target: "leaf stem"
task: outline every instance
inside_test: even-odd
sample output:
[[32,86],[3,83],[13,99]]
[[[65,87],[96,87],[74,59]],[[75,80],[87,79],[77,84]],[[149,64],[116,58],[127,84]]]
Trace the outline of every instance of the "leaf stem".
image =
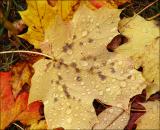
[[46,57],[50,59],[52,59],[54,58],[46,54],[38,52],[32,51],[21,50],[17,50],[15,51],[6,51],[0,52],[0,54],[4,54],[17,53],[26,53],[31,54],[40,55]]

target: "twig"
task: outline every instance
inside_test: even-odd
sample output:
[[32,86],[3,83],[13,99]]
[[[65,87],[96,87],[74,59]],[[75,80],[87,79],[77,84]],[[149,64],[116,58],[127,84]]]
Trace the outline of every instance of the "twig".
[[126,24],[121,27],[121,28],[126,27],[128,24],[129,23],[134,19],[141,13],[147,9],[154,4],[160,0],[155,0],[155,1],[151,3],[142,9],[142,10],[135,14],[135,16],[126,23],[124,23]]
[[24,128],[23,128],[17,124],[15,123],[11,123],[16,126],[22,130],[24,130]]
[[17,53],[27,53],[31,54],[40,55],[48,58],[53,60],[53,57],[50,56],[46,54],[38,52],[30,51],[21,50],[17,50],[15,51],[6,51],[0,52],[0,54],[4,54]]
[[159,13],[155,15],[146,19],[147,20],[149,21],[152,20],[157,17],[160,16],[160,13]]

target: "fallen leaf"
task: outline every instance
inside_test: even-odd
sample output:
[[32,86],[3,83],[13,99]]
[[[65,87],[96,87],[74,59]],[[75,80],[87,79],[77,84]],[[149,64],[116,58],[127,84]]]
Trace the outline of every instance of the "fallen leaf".
[[130,114],[129,116],[129,112],[126,111],[120,108],[116,107],[112,107],[105,109],[103,112],[98,115],[98,117],[99,123],[98,123],[93,126],[93,130],[100,129],[106,129],[104,130],[110,129],[108,130],[115,129],[124,129],[128,122]]
[[12,91],[15,97],[17,96],[17,95],[21,90],[24,85],[27,84],[30,86],[31,84],[31,78],[33,74],[33,68],[31,67],[32,65],[28,62],[21,62],[19,63],[15,64],[17,65],[12,66],[11,70],[12,74]]
[[139,67],[143,68],[142,73],[144,77],[148,82],[149,84],[147,88],[147,98],[154,93],[158,91],[159,91],[159,37],[159,29],[155,23],[154,21],[147,21],[143,18],[139,16],[135,16],[131,18],[126,18],[122,20],[121,21],[119,24],[119,29],[120,33],[126,37],[127,37],[128,41],[127,43],[120,45],[117,49],[116,47],[115,52],[120,54],[123,55],[131,56],[134,62],[136,68],[138,69]]
[[127,111],[130,98],[137,94],[140,94],[142,90],[146,87],[145,81],[140,72],[134,69],[130,59],[115,53],[111,53],[106,50],[106,44],[108,44],[114,36],[118,34],[117,27],[119,20],[119,16],[120,10],[116,9],[109,9],[105,7],[95,11],[90,10],[86,6],[82,5],[75,14],[71,22],[65,23],[61,20],[57,18],[56,26],[51,26],[46,33],[44,44],[51,46],[49,50],[42,48],[43,53],[47,53],[51,55],[54,60],[41,59],[34,64],[35,73],[32,79],[32,86],[30,91],[29,102],[40,100],[44,101],[44,111],[46,119],[48,125],[48,129],[62,127],[66,129],[91,129],[92,127],[98,120],[92,104],[94,99],[98,99],[105,104],[119,107]]
[[23,20],[29,27],[27,33],[18,36],[25,39],[35,46],[35,48],[39,48],[39,44],[44,41],[45,34],[46,32],[46,28],[50,26],[48,26],[50,21],[53,23],[54,23],[55,17],[58,13],[63,19],[67,19],[67,18],[69,14],[71,18],[71,16],[73,11],[77,8],[76,5],[78,1],[79,0],[73,1],[58,1],[57,6],[53,7],[48,4],[47,0],[39,1],[35,0],[29,1],[31,0],[27,0],[28,8],[26,11],[21,11],[19,12]]
[[[37,121],[41,118],[41,116],[39,112],[39,110],[42,104],[41,102],[35,102],[27,106],[28,102],[28,95],[30,95],[26,92],[21,92],[15,99],[12,93],[11,86],[11,72],[0,72],[0,79],[1,93],[0,102],[1,100],[0,114],[1,122],[0,129],[4,129],[6,127],[12,122],[17,120],[20,119],[20,121],[26,122],[24,123],[27,125],[28,125],[32,122]],[[33,118],[28,118],[31,117]]]
[[[14,98],[12,94],[11,87],[12,87],[10,83],[11,83],[11,73],[9,72],[0,72],[0,102],[1,106],[2,106],[4,107],[0,107],[0,111],[3,111],[8,110],[13,106],[14,102]],[[4,86],[6,87],[3,87]]]
[[160,121],[159,116],[160,112],[159,110],[160,102],[158,101],[149,101],[147,102],[142,104],[146,109],[146,113],[142,116],[136,121],[137,126],[136,130],[145,129],[152,129],[159,130],[160,128],[159,123]]

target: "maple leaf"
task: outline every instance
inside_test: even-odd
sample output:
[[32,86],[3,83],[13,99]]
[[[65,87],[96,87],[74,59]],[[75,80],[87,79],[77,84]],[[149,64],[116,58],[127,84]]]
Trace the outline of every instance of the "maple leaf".
[[[139,16],[135,16],[132,18],[127,18],[122,20],[119,24],[119,32],[129,39],[127,43],[122,45],[115,49],[115,52],[120,54],[122,55],[126,55],[131,56],[134,62],[135,68],[143,67],[142,73],[145,78],[149,83],[149,85],[147,88],[147,97],[160,90],[159,89],[159,56],[158,58],[159,52],[159,29],[155,23],[154,21],[147,21],[143,18]],[[151,69],[154,68],[156,69]]]
[[0,101],[1,105],[0,110],[1,123],[0,128],[3,129],[9,125],[12,122],[16,120],[19,120],[23,122],[24,124],[29,125],[34,122],[38,121],[42,116],[40,115],[39,110],[42,105],[42,103],[37,101],[32,103],[27,106],[28,102],[28,92],[21,92],[15,99],[14,97],[11,90],[11,73],[9,72],[0,72],[0,80],[1,94]]
[[130,98],[139,93],[146,87],[145,81],[140,72],[134,69],[130,59],[115,53],[111,53],[106,50],[106,44],[108,44],[114,36],[118,34],[117,28],[119,20],[119,16],[120,10],[116,9],[109,9],[105,7],[95,11],[90,10],[86,6],[82,5],[75,14],[71,22],[65,23],[59,19],[56,21],[56,25],[47,29],[44,42],[42,45],[42,51],[51,55],[54,60],[41,59],[36,63],[34,65],[35,73],[32,79],[32,86],[30,91],[29,102],[40,100],[44,101],[44,110],[47,123],[49,129],[60,127],[67,129],[91,129],[92,127],[98,120],[92,104],[93,100],[97,99],[106,104],[120,107],[125,110],[129,109],[128,107]]
[[142,104],[146,109],[146,113],[142,116],[136,121],[137,127],[136,129],[138,130],[143,129],[153,129],[157,130],[160,129],[159,122],[160,121],[159,118],[159,113],[160,115],[159,108],[160,102],[158,101],[149,101],[145,103],[142,103]]
[[53,24],[56,15],[58,14],[64,18],[65,20],[68,15],[69,15],[72,10],[71,10],[73,6],[77,4],[77,1],[59,1],[57,5],[58,6],[53,7],[48,4],[47,0],[39,1],[35,0],[29,1],[31,0],[27,0],[28,8],[26,11],[21,11],[19,12],[23,20],[29,27],[27,33],[19,36],[27,40],[32,44],[36,47],[34,48],[39,48],[39,44],[44,41],[44,37],[46,32],[46,28],[48,27],[50,20]]

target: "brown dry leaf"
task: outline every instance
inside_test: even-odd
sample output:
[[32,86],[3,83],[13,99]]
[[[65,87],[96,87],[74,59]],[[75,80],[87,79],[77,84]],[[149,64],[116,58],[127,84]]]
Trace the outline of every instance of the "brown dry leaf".
[[146,109],[146,113],[138,119],[136,123],[137,125],[137,126],[136,130],[146,129],[150,129],[159,130],[160,128],[160,124],[159,126],[160,121],[159,117],[160,111],[160,101],[149,101],[147,102],[142,104]]
[[[57,17],[56,26],[50,26],[46,32],[44,45],[42,51],[51,55],[55,60],[42,59],[34,64],[35,73],[32,79],[32,88],[31,86],[29,101],[42,100],[44,103],[44,110],[47,123],[49,129],[60,127],[67,129],[91,129],[92,127],[98,120],[92,104],[93,100],[97,99],[106,104],[120,107],[127,110],[128,108],[130,98],[139,93],[146,87],[145,81],[140,72],[134,69],[131,59],[114,53],[111,53],[106,50],[106,44],[108,44],[114,36],[118,34],[117,27],[119,20],[119,16],[120,10],[116,9],[109,9],[105,7],[95,11],[90,10],[86,6],[82,5],[75,14],[71,22],[65,23]],[[46,50],[45,45],[51,48]]]
[[108,128],[108,130],[115,129],[124,129],[128,122],[129,118],[129,112],[123,110],[123,109],[116,107],[111,107],[106,109],[98,115],[98,117],[99,123],[98,123],[93,126],[93,130],[99,129],[103,129],[107,130]]
[[11,71],[12,73],[12,91],[15,97],[17,96],[17,95],[21,90],[24,85],[27,84],[30,86],[31,84],[31,78],[33,74],[33,69],[31,64],[27,62],[20,62],[22,63],[18,63],[12,67]]

